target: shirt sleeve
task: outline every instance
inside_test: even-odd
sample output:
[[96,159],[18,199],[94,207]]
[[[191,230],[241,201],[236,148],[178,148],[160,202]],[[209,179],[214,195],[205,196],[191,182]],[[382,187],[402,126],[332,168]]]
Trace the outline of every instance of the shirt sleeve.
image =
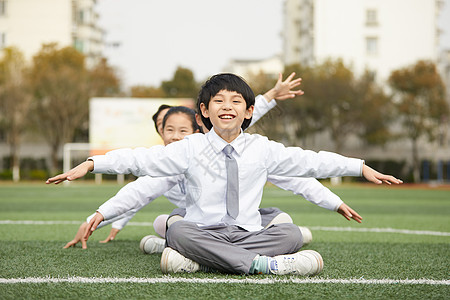
[[182,140],[172,143],[166,146],[159,145],[150,148],[122,149],[114,150],[109,152],[104,155],[93,156],[89,158],[94,161],[94,166],[93,173],[114,174],[132,174],[138,177],[148,175],[155,177],[166,176],[174,176],[182,174],[186,171],[189,165],[189,140],[186,138]]
[[[99,229],[110,224],[112,224],[112,228],[119,229],[117,230],[122,230],[131,219],[132,219],[139,209],[134,209],[132,210],[127,212],[122,215],[120,215],[111,219],[105,220],[99,223],[99,224],[96,229]],[[91,219],[95,216],[95,212],[87,218],[86,222],[89,223]]]
[[267,149],[266,156],[268,175],[272,175],[297,177],[327,178],[331,177],[352,176],[361,176],[364,161],[359,159],[346,157],[335,153],[324,151],[316,152],[309,150],[304,150],[299,147],[286,147],[280,143],[267,140],[265,147]]
[[270,102],[269,101],[268,103],[264,96],[260,95],[258,95],[255,99],[255,103],[253,115],[252,120],[249,126],[250,127],[252,126],[269,111],[278,104],[276,102],[273,98]]
[[161,177],[155,178],[148,176],[142,177],[126,185],[113,197],[100,206],[97,211],[102,214],[106,221],[121,216],[123,217],[131,215],[130,220],[136,212],[148,204],[168,191],[177,184],[178,177],[174,176],[170,177]]
[[122,230],[126,225],[134,216],[140,208],[128,212],[124,214],[124,216],[112,222],[112,228],[119,229],[117,230]]
[[306,199],[306,200],[323,208],[330,210],[336,211],[343,202],[339,197],[324,186],[317,180],[313,178],[290,177],[274,176],[272,175],[268,177],[268,181],[281,188],[285,190],[292,191],[294,194],[299,195]]

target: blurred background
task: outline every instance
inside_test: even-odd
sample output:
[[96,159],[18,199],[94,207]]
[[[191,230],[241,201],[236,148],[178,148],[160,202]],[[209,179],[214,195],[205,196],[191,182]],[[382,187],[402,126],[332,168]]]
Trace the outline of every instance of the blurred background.
[[[157,136],[150,117],[161,103],[192,104],[202,83],[213,74],[224,72],[236,73],[245,78],[257,94],[269,90],[275,83],[279,73],[284,73],[284,78],[292,72],[303,78],[304,96],[281,102],[249,131],[266,135],[289,146],[293,145],[308,149],[332,151],[364,159],[376,169],[415,183],[450,184],[450,0],[247,0],[243,1],[173,0],[0,0],[0,181],[43,180],[83,160],[94,151],[114,148],[118,141],[125,147],[129,136],[139,136],[130,146],[150,146],[161,141],[146,136]],[[96,144],[99,137],[109,137],[100,144]],[[142,126],[146,119],[151,126]]]

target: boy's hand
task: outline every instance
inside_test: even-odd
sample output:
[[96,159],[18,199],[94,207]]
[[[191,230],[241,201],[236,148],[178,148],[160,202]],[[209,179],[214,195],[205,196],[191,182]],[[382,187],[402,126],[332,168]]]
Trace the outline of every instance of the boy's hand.
[[53,183],[58,184],[66,180],[71,181],[79,178],[84,176],[85,175],[90,171],[92,171],[94,167],[94,163],[91,159],[80,164],[74,168],[65,173],[58,175],[48,179],[45,184],[49,184]]
[[120,232],[120,230],[115,228],[111,228],[111,230],[109,236],[104,240],[99,242],[102,243],[108,243],[110,241],[114,240],[115,236]]
[[397,184],[401,184],[404,182],[403,181],[392,176],[383,174],[371,168],[365,164],[363,166],[362,174],[367,180],[376,184],[382,184],[383,182],[389,185],[393,184],[391,183]]
[[89,237],[96,229],[99,223],[103,221],[104,219],[103,215],[98,212],[96,212],[96,214],[92,218],[85,229],[83,236],[83,238],[87,241]]
[[83,249],[87,249],[87,240],[83,238],[85,231],[88,225],[87,222],[85,222],[81,224],[73,240],[72,240],[66,244],[63,248],[66,249],[70,247],[75,247],[76,244],[80,242],[81,242],[82,248]]
[[270,90],[263,95],[269,103],[273,99],[280,100],[284,100],[293,98],[296,96],[305,94],[302,90],[291,90],[300,85],[302,80],[300,77],[294,80],[291,79],[295,76],[295,71],[289,75],[285,81],[282,81],[282,75],[283,74],[279,73],[279,78],[275,86]]
[[355,211],[347,205],[344,203],[343,202],[339,208],[338,208],[337,212],[344,216],[346,219],[350,221],[352,219],[354,219],[356,222],[361,223],[362,221],[362,217]]

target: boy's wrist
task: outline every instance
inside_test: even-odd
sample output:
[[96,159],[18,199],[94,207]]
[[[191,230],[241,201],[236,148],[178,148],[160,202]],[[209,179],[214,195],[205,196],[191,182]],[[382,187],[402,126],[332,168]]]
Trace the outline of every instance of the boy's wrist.
[[272,89],[266,92],[263,96],[266,100],[268,103],[272,101],[276,96],[276,92],[274,88],[272,88]]
[[91,159],[87,159],[85,162],[85,163],[87,167],[89,172],[92,172],[94,169],[94,161]]

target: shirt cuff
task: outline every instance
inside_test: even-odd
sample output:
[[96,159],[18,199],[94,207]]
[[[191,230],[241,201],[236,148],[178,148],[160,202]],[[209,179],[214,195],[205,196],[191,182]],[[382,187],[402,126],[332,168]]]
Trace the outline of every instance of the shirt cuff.
[[348,158],[348,168],[349,174],[345,176],[349,176],[360,177],[362,176],[362,171],[364,163],[364,160],[353,158]]
[[273,99],[268,102],[266,98],[262,95],[258,95],[257,98],[260,97],[264,101],[261,101],[265,107],[269,110],[273,108],[277,105],[277,103],[275,99]]
[[102,173],[106,172],[108,168],[106,163],[107,159],[105,155],[98,155],[89,157],[88,158],[87,160],[91,160],[94,162],[94,166],[92,171],[90,172],[95,173]]

